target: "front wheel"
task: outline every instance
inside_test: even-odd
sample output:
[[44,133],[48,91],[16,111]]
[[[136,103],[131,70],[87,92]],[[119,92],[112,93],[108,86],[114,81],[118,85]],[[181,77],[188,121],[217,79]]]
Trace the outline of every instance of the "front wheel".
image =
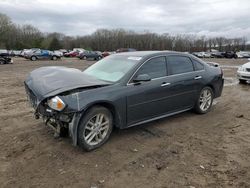
[[212,106],[214,96],[213,91],[210,87],[206,87],[202,89],[200,93],[196,103],[194,109],[196,112],[196,113],[200,114],[204,114],[210,111]]
[[99,147],[105,143],[108,139],[109,138],[113,128],[113,118],[111,113],[108,109],[101,106],[96,106],[87,111],[87,112],[84,116],[79,125],[78,134],[78,145],[87,151],[90,151],[95,149]]
[[37,60],[36,56],[32,56],[31,59],[32,61],[36,61]]

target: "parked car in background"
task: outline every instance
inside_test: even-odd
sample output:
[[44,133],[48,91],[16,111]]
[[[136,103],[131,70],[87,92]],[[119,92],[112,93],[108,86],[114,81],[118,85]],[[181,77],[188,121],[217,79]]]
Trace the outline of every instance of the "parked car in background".
[[10,53],[11,56],[16,57],[20,57],[21,55],[21,50],[11,50]]
[[240,66],[237,72],[237,76],[239,80],[240,83],[244,84],[248,81],[249,83],[250,79],[250,62],[247,63]]
[[236,52],[237,57],[240,58],[250,58],[250,52],[244,51],[238,51],[240,52]]
[[23,52],[23,57],[27,59],[29,59],[30,55],[31,54],[38,50],[41,50],[38,48],[33,48],[31,49],[25,49]]
[[60,53],[61,51],[63,55],[66,53],[70,52],[69,51],[65,49],[59,49]]
[[102,54],[94,51],[89,51],[85,50],[85,51],[80,53],[78,57],[80,59],[86,59],[84,60],[89,59],[99,60],[103,58]]
[[224,58],[224,56],[223,52],[211,52],[211,57],[214,58]]
[[11,58],[11,56],[10,58],[7,50],[0,50],[0,64],[12,64],[13,62],[13,60]]
[[192,53],[192,54],[199,58],[210,58],[211,56],[212,55],[208,52],[196,52]]
[[237,54],[235,52],[231,51],[225,51],[227,52],[223,52],[222,55],[226,58],[237,58]]
[[132,52],[136,51],[136,49],[130,48],[120,48],[116,50],[116,53],[127,52]]
[[51,51],[47,50],[43,50],[39,49],[40,50],[36,50],[30,53],[28,53],[27,57],[26,55],[27,59],[33,60],[31,61],[35,61],[39,59],[41,60],[44,59],[56,60],[61,58],[62,57],[57,54]]
[[78,50],[74,50],[66,53],[64,53],[64,57],[75,57],[80,56],[78,55],[84,51]]
[[8,50],[4,49],[0,49],[0,55],[3,56],[9,56],[9,54]]
[[82,48],[81,48],[73,48],[73,52],[74,51],[82,52],[86,50]]
[[53,53],[60,57],[63,57],[63,52],[60,51],[60,50],[57,50],[53,51]]
[[101,56],[102,56],[102,52],[100,51],[93,51],[96,53]]
[[41,117],[48,125],[54,129],[56,135],[60,135],[63,131],[67,130],[73,141],[73,145],[77,145],[89,151],[97,148],[104,144],[109,138],[114,127],[122,129],[145,123],[193,109],[200,114],[204,114],[210,111],[213,103],[213,99],[221,96],[224,81],[221,68],[212,64],[210,65],[191,55],[182,53],[158,51],[144,51],[138,52],[119,53],[104,58],[83,71],[76,69],[61,67],[43,67],[35,70],[30,73],[25,81],[25,86],[28,98],[35,111],[35,118]]
[[197,57],[201,58],[201,54],[198,52],[194,52],[191,54]]
[[102,52],[102,56],[105,57],[109,56],[110,54],[111,56],[111,53],[107,51],[103,51],[105,52]]
[[211,57],[211,53],[209,52],[201,52],[203,56],[203,58],[210,58]]
[[20,57],[24,57],[27,52],[31,50],[29,49],[23,49],[22,51],[21,49]]

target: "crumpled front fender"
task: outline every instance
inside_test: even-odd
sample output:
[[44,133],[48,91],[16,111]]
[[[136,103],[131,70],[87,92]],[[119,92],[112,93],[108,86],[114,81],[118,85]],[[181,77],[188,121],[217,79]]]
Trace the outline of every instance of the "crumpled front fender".
[[73,145],[76,146],[77,146],[77,140],[78,128],[81,117],[81,113],[75,113],[72,119],[72,120],[69,124],[69,136],[71,137]]

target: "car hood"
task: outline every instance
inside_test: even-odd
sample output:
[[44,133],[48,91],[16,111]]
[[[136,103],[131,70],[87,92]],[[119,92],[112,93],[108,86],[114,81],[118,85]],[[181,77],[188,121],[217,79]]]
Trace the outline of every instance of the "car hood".
[[54,96],[63,92],[69,91],[73,89],[90,87],[93,86],[99,86],[110,85],[110,83],[92,77],[77,69],[57,66],[52,66],[48,67],[45,67],[39,68],[35,70],[30,73],[25,81],[26,88],[27,87],[31,90],[36,97],[38,101],[39,102],[48,97],[53,96]]
[[250,68],[250,62],[247,63],[242,65],[243,68]]

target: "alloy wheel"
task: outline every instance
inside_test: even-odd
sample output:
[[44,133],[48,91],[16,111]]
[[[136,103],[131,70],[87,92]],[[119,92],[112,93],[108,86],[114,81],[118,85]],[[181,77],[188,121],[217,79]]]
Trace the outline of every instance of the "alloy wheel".
[[83,137],[87,144],[92,145],[90,146],[96,145],[103,141],[106,136],[108,132],[110,127],[110,123],[109,119],[105,114],[99,113],[91,118],[87,123],[83,132]]
[[212,94],[210,90],[209,89],[205,89],[201,92],[199,101],[200,107],[200,108],[202,111],[206,111],[210,108],[212,101]]

